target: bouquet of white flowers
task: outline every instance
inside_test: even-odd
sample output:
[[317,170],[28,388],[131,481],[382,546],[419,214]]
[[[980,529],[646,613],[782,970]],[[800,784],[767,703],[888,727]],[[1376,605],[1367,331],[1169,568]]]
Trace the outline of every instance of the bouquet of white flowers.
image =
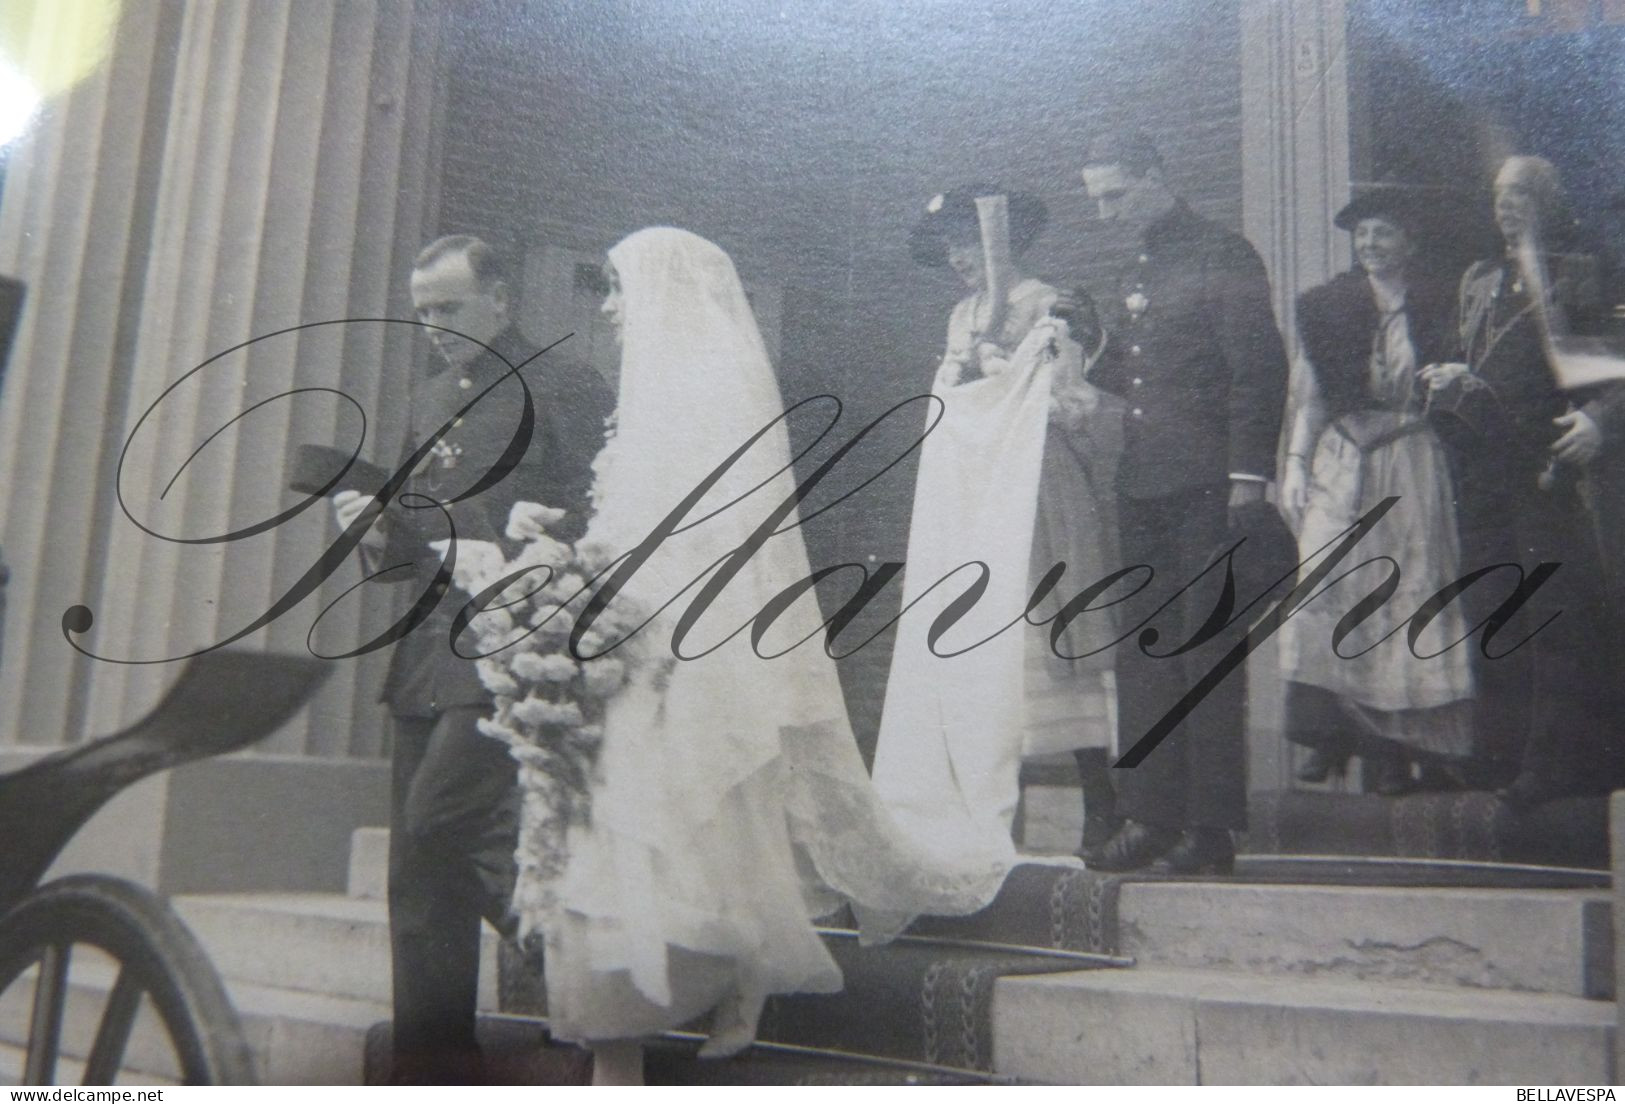
[[[566,836],[570,825],[587,823],[607,701],[625,688],[638,668],[655,666],[654,678],[663,681],[671,666],[634,633],[649,617],[620,596],[599,612],[572,651],[570,637],[600,578],[615,561],[610,551],[559,542],[546,533],[564,517],[563,511],[533,503],[516,503],[505,535],[522,545],[511,559],[493,542],[458,540],[453,571],[454,583],[483,602],[467,626],[477,646],[479,677],[494,697],[494,714],[478,723],[481,732],[506,743],[517,764],[521,796],[515,912],[532,917],[546,911],[552,883],[564,869]],[[448,542],[435,542],[434,549],[445,557]]]

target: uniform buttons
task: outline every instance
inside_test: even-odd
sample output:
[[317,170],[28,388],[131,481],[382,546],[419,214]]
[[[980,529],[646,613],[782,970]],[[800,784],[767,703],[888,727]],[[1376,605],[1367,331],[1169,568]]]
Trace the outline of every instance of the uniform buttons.
[[1131,410],[1131,415],[1136,418],[1140,418],[1143,417],[1143,409],[1136,407]]
[[1147,254],[1142,253],[1138,257],[1138,263],[1143,264],[1148,263],[1149,259]]
[[1132,385],[1137,388],[1142,387],[1144,382],[1142,378],[1136,376],[1132,381]]
[[471,389],[473,385],[473,380],[467,377],[459,378],[458,387],[463,390]]
[[1136,344],[1131,346],[1130,351],[1131,355],[1137,356],[1141,355],[1142,350],[1140,345]]

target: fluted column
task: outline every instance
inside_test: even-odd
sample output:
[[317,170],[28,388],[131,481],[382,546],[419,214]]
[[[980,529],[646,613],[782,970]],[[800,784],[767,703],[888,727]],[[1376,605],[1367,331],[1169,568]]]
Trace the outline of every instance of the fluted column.
[[[11,153],[0,211],[0,270],[25,279],[29,292],[0,399],[0,540],[12,570],[0,682],[0,740],[52,744],[72,739],[80,730],[90,665],[64,644],[57,629],[63,595],[79,594],[102,571],[110,457],[130,375],[134,336],[149,250],[148,231],[173,70],[168,62],[181,21],[179,3],[133,5],[124,13],[110,57],[74,87],[48,101],[37,124]],[[70,29],[49,5],[36,5],[23,52],[28,59],[49,57]]]
[[[1347,267],[1348,249],[1344,235],[1333,226],[1333,216],[1348,199],[1350,174],[1349,64],[1345,0],[1242,0],[1243,231],[1260,253],[1270,276],[1275,311],[1290,351],[1298,347],[1293,307],[1298,294]],[[1249,786],[1256,791],[1292,786],[1291,756],[1283,734],[1285,719],[1278,642],[1272,640],[1249,661]],[[1293,395],[1287,405],[1288,427],[1297,402]]]
[[1342,234],[1333,227],[1332,217],[1347,202],[1350,176],[1349,65],[1345,0],[1242,0],[1243,213],[1245,233],[1260,252],[1270,275],[1277,314],[1289,331],[1295,295],[1347,267],[1348,249]]
[[[308,323],[347,318],[411,317],[403,282],[433,200],[433,119],[439,63],[439,18],[430,4],[324,0],[261,0],[212,4],[129,3],[110,65],[54,109],[12,168],[0,208],[0,269],[20,272],[31,285],[30,304],[3,402],[0,534],[17,578],[0,680],[0,728],[43,743],[109,729],[138,716],[175,672],[172,664],[128,664],[76,657],[58,625],[65,609],[82,604],[94,613],[95,627],[75,640],[109,660],[157,660],[204,648],[250,626],[316,560],[332,533],[323,504],[263,533],[224,543],[176,543],[140,528],[191,541],[254,526],[297,500],[286,488],[291,452],[300,441],[355,443],[361,419],[326,388],[345,392],[367,414],[367,456],[392,460],[414,349],[408,327],[371,324],[306,329],[226,356],[169,390],[204,360],[253,338]],[[376,752],[380,712],[372,703],[382,657],[336,664],[334,676],[302,723],[281,733],[271,750],[341,755]],[[239,646],[301,652],[319,610],[356,579],[352,568]],[[312,640],[320,651],[339,651],[380,628],[389,596],[372,587],[324,621]]]

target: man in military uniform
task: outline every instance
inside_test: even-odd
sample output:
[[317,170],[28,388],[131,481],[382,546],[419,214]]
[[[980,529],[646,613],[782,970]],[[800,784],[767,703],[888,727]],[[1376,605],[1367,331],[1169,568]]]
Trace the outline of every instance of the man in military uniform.
[[[512,287],[492,248],[475,237],[455,236],[433,241],[417,257],[410,286],[416,312],[445,367],[418,384],[403,459],[434,439],[431,449],[367,536],[368,559],[384,579],[411,579],[414,595],[438,595],[434,610],[395,647],[383,697],[395,718],[389,888],[394,1004],[395,1081],[478,1080],[482,1071],[474,1037],[481,914],[500,927],[507,922],[516,828],[515,767],[503,744],[478,732],[476,725],[492,708],[474,663],[452,652],[452,620],[467,598],[434,582],[441,560],[429,546],[454,534],[460,540],[502,541],[513,504],[529,500],[568,511],[554,535],[574,540],[586,526],[592,462],[601,446],[614,395],[596,371],[549,352],[538,359],[512,322]],[[378,506],[376,499],[349,490],[333,497],[341,528]],[[536,410],[533,431],[521,454],[508,451],[520,435],[525,388],[511,370],[520,366]]]
[[[1117,476],[1123,564],[1150,566],[1155,574],[1129,614],[1132,624],[1169,602],[1149,623],[1159,631],[1153,646],[1134,633],[1118,648],[1118,710],[1122,749],[1132,748],[1237,641],[1242,625],[1182,655],[1168,654],[1193,637],[1214,607],[1222,570],[1187,588],[1263,501],[1273,471],[1286,390],[1287,363],[1261,258],[1243,237],[1195,214],[1169,187],[1156,146],[1141,134],[1112,134],[1092,142],[1081,176],[1103,219],[1124,224],[1139,235],[1138,248],[1102,318],[1106,346],[1090,380],[1125,399],[1124,448]],[[1130,870],[1153,865],[1172,873],[1224,873],[1234,865],[1231,830],[1245,827],[1245,670],[1237,668],[1136,767],[1118,771],[1118,813],[1127,819],[1113,838],[1084,856],[1097,869]]]

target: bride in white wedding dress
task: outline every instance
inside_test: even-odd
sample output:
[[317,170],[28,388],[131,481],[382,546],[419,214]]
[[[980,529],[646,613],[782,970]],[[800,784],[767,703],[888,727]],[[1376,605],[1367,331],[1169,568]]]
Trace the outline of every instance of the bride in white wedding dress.
[[[775,596],[811,573],[794,512],[741,567],[680,643],[683,657],[667,669],[637,666],[630,685],[608,703],[589,824],[569,829],[564,870],[548,894],[545,915],[520,916],[522,928],[544,932],[547,1000],[553,1036],[593,1046],[596,1081],[630,1083],[641,1077],[640,1038],[713,1012],[708,1054],[729,1054],[749,1044],[765,999],[773,993],[836,991],[843,979],[810,920],[851,901],[870,936],[888,938],[915,914],[972,912],[997,892],[1005,866],[923,860],[891,822],[862,768],[832,660],[823,652],[822,616],[810,591],[781,613],[753,652],[749,624]],[[636,548],[730,456],[754,439],[684,514],[686,528],[666,538],[628,580],[621,599],[660,613],[644,631],[644,646],[665,650],[682,613],[713,568],[795,491],[782,398],[759,331],[731,260],[720,248],[684,230],[655,227],[632,234],[608,253],[612,290],[604,308],[622,334],[618,427],[597,463],[596,508],[585,541],[618,554]]]

